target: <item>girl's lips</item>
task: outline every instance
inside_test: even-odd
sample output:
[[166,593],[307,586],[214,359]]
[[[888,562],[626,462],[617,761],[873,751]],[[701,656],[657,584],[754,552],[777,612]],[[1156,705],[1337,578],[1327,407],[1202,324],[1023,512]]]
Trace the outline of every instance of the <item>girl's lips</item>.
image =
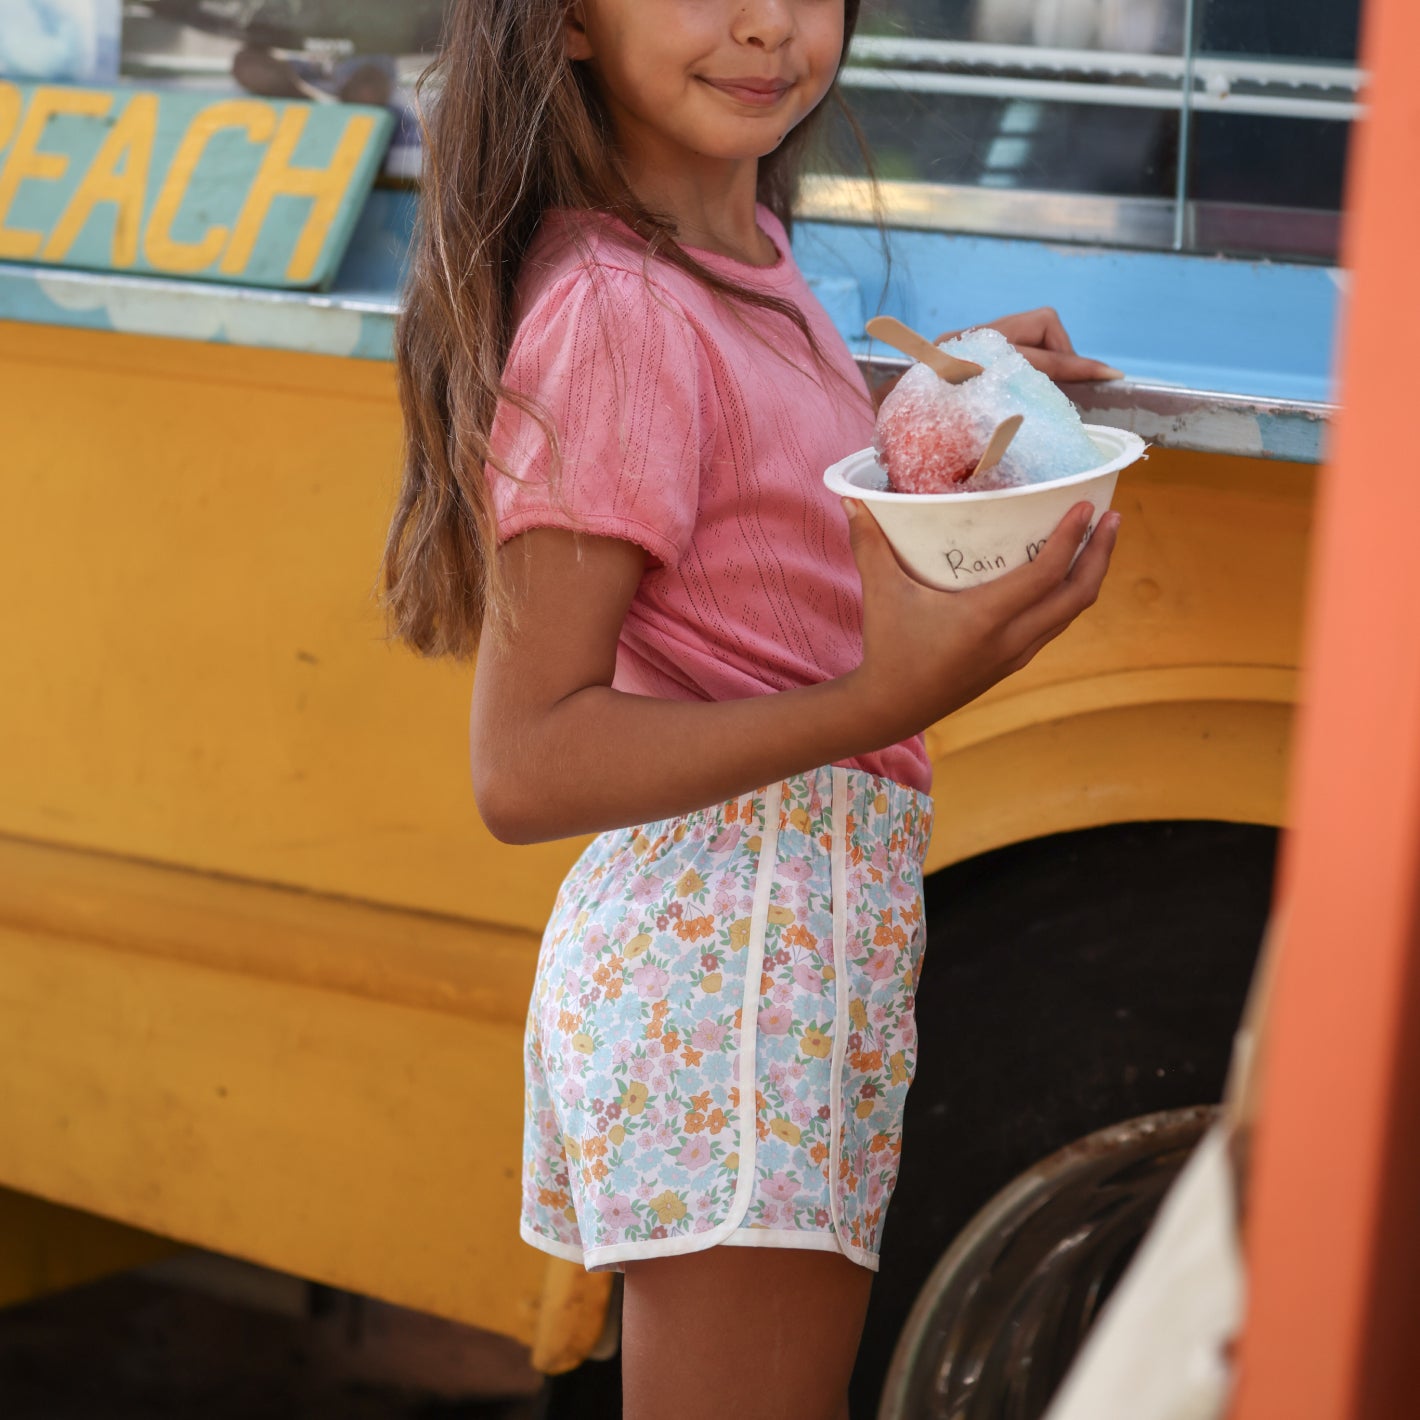
[[743,80],[724,80],[702,79],[710,86],[743,103],[753,106],[767,107],[776,104],[793,85],[787,81]]

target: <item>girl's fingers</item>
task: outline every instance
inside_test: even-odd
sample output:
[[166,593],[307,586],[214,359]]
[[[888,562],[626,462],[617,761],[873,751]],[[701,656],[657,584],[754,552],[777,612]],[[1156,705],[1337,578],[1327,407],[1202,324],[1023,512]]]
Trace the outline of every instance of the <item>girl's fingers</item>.
[[1019,616],[1051,595],[1064,581],[1074,554],[1086,532],[1093,511],[1090,504],[1082,502],[1071,508],[1057,525],[1032,561],[1001,576],[979,590],[1002,604],[1000,610],[1005,617]]
[[1102,362],[1072,353],[1060,353],[1052,350],[1019,346],[1019,353],[1038,370],[1057,383],[1088,382],[1124,379],[1123,372]]
[[1043,644],[1061,632],[1082,612],[1094,603],[1109,566],[1115,544],[1120,519],[1117,513],[1107,513],[1074,565],[1060,581],[1035,603],[1021,611],[1012,633],[1025,645]]

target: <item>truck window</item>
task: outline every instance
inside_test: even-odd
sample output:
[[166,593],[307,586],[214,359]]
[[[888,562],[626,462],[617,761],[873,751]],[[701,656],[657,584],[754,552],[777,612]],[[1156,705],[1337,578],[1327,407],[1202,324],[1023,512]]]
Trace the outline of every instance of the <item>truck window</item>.
[[[1356,65],[1359,0],[867,0],[843,80],[884,184],[888,224],[1164,249],[1332,262],[1336,255],[1346,144],[1363,77]],[[829,138],[846,178],[825,159],[805,187],[805,215],[861,221],[867,209],[852,137],[840,119]]]

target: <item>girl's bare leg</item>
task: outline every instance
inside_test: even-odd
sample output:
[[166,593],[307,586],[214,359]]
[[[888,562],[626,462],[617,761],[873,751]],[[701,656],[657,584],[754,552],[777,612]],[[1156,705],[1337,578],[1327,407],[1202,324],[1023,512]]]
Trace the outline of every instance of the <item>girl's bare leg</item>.
[[872,1274],[839,1254],[788,1249],[715,1247],[701,1253],[626,1263],[622,1349],[624,1420],[726,1420],[847,1420],[847,1390],[867,1307]]

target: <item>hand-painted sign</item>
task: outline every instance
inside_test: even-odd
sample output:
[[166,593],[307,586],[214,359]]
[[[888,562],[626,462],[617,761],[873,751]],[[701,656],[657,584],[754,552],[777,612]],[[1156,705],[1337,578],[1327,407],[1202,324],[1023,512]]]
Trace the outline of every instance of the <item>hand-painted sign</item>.
[[362,105],[320,104],[137,89],[0,83],[0,259],[278,287],[327,287],[332,280],[391,135],[394,117],[387,109]]

